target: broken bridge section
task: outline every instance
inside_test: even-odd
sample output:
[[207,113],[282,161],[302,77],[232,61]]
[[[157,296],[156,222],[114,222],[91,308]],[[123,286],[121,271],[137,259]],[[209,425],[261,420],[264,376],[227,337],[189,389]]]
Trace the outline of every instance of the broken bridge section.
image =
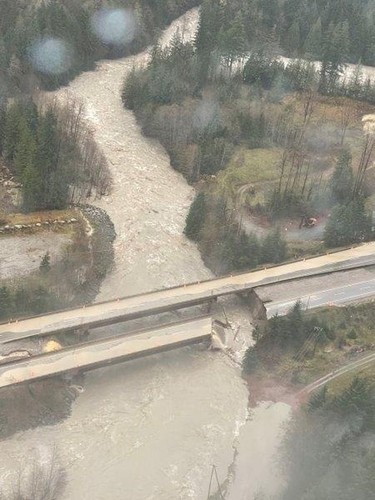
[[[321,256],[255,271],[185,285],[144,294],[91,305],[82,308],[58,312],[0,325],[0,343],[6,343],[27,338],[47,336],[69,331],[76,331],[108,325],[201,304],[212,303],[219,297],[231,294],[243,294],[259,286],[351,269],[374,265],[375,261],[375,243],[368,243],[355,248]],[[261,307],[255,303],[256,297],[250,295],[250,303],[256,307],[261,315]]]
[[205,341],[210,342],[212,334],[212,317],[203,317],[195,320],[186,321],[154,329],[147,330],[128,336],[119,336],[104,340],[91,342],[49,353],[38,355],[28,359],[16,361],[0,366],[0,388],[38,380],[56,375],[85,371],[158,353]]

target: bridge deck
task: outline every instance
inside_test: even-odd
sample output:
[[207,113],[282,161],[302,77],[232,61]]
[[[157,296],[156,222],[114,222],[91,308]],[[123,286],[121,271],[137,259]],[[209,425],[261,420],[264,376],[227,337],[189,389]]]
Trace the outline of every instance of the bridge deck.
[[244,291],[263,285],[276,283],[282,281],[358,267],[375,264],[375,243],[368,243],[353,249],[275,267],[264,270],[240,274],[163,290],[91,305],[84,308],[59,312],[0,325],[0,342],[4,343],[29,337],[50,335],[66,330],[72,330],[85,327],[95,327],[114,323],[201,303],[209,299],[233,293]]
[[147,331],[131,337],[127,336],[116,337],[102,341],[96,341],[52,353],[39,355],[26,360],[17,361],[0,366],[0,388],[32,381],[78,369],[85,371],[109,364],[125,361],[169,350],[210,339],[212,331],[212,320],[209,316],[196,320],[183,322]]

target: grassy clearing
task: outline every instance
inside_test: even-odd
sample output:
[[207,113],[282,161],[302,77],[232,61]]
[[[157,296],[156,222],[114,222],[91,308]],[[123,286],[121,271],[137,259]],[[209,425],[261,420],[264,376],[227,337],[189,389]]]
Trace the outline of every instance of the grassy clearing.
[[[335,163],[336,154],[340,147],[342,130],[345,113],[349,113],[348,128],[345,138],[345,144],[351,148],[353,156],[353,166],[360,155],[363,135],[363,126],[362,119],[363,115],[375,113],[375,107],[365,103],[353,101],[346,98],[331,98],[319,96],[314,104],[313,113],[307,131],[307,150],[308,156],[312,155],[311,162],[315,175],[319,177],[322,171],[329,171]],[[224,171],[220,172],[217,179],[218,187],[221,193],[233,199],[237,194],[238,189],[242,186],[249,184],[271,184],[277,180],[279,175],[278,166],[282,153],[282,148],[269,148],[247,149],[243,147],[238,147]],[[304,109],[304,103],[298,96],[292,95],[285,99],[281,106],[295,108],[297,121],[302,120]],[[257,186],[255,195],[264,191],[261,186]],[[350,104],[350,112],[347,111],[348,103]],[[263,196],[259,197],[262,202]]]
[[238,148],[225,171],[219,174],[218,178],[218,182],[224,186],[233,185],[238,186],[249,183],[255,183],[276,180],[278,175],[277,164],[281,157],[282,151],[279,149],[262,149],[264,148],[252,149]]
[[243,186],[254,186],[254,192],[251,194],[244,193],[241,197],[243,202],[253,205],[257,203],[264,203],[264,197],[265,189],[276,181],[278,177],[278,166],[282,153],[280,149],[250,149],[238,148],[226,169],[219,173],[217,179],[217,188],[219,193],[230,199],[234,200],[241,194],[237,191]]

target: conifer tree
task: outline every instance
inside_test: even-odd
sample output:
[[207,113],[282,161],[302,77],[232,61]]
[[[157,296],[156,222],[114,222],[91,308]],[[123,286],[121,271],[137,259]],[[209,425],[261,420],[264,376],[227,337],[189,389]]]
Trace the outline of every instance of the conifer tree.
[[0,316],[3,320],[5,318],[9,318],[12,312],[12,303],[11,294],[9,290],[6,286],[2,286],[1,288],[0,286]]
[[199,62],[199,66],[200,82],[205,82],[209,73],[211,65],[213,61],[213,52],[217,49],[219,36],[222,27],[223,17],[223,8],[219,0],[204,0],[201,7],[199,24],[195,41],[195,45]]
[[367,241],[372,237],[372,230],[371,217],[366,213],[364,202],[362,198],[356,197],[346,204],[339,205],[334,208],[328,221],[325,230],[324,237],[324,241],[327,247],[337,247]]
[[47,274],[50,270],[51,269],[50,258],[50,253],[48,252],[46,252],[43,257],[40,264],[39,268],[40,270],[43,274]]
[[66,173],[63,168],[59,168],[59,149],[60,147],[57,126],[56,117],[52,109],[49,109],[43,117],[39,120],[38,133],[37,160],[36,164],[39,175],[42,180],[42,192],[41,199],[42,207],[46,209],[63,208],[65,207],[69,187]]
[[19,138],[19,133],[20,125],[24,117],[23,116],[21,105],[18,103],[12,103],[8,108],[6,112],[5,128],[4,133],[4,151],[6,160],[12,162],[14,159]]
[[233,64],[236,60],[240,60],[244,56],[245,52],[246,42],[246,38],[243,17],[238,15],[234,21],[227,30],[221,32],[220,37],[219,44],[221,52],[224,56],[230,71],[231,72]]
[[284,239],[282,238],[280,230],[278,229],[273,230],[263,239],[262,244],[261,257],[263,262],[268,263],[279,263],[286,259],[287,251],[287,245]]
[[39,169],[44,177],[49,177],[47,176],[57,169],[59,141],[58,136],[56,118],[51,108],[46,113],[40,120],[37,134],[38,138],[37,157],[37,164]]
[[349,27],[347,22],[346,22],[336,24],[336,27],[332,22],[328,28],[325,35],[322,46],[322,56],[321,75],[320,90],[329,93],[333,91],[339,79],[343,72],[345,64],[347,60],[349,47]]
[[321,20],[320,17],[312,27],[305,41],[303,49],[306,57],[313,60],[318,60],[321,58],[322,48],[322,27]]
[[186,224],[185,228],[184,233],[187,237],[195,241],[198,239],[199,233],[203,226],[205,220],[206,212],[206,200],[203,192],[197,194],[190,208],[188,215],[186,219]]
[[335,201],[339,203],[348,203],[350,200],[353,193],[354,180],[352,166],[351,167],[352,158],[350,153],[347,149],[341,152],[341,153],[338,159],[334,172],[330,181],[330,185],[331,191]]
[[14,299],[14,304],[16,313],[19,314],[23,313],[28,311],[28,307],[30,302],[30,297],[28,292],[22,287],[18,288],[17,288]]
[[299,54],[301,41],[300,34],[300,29],[298,20],[295,20],[289,28],[286,34],[284,43],[289,55],[295,56]]
[[23,194],[23,207],[26,212],[30,212],[39,209],[44,208],[43,199],[43,181],[39,171],[38,171],[36,167],[32,165],[28,165],[25,169],[22,176]]
[[6,106],[6,102],[5,98],[4,100],[0,98],[0,155],[2,155],[4,151],[5,138],[6,126],[6,119],[7,115]]
[[36,144],[35,137],[26,122],[26,120],[22,120],[19,127],[19,139],[16,148],[15,156],[14,160],[16,171],[18,176],[22,177],[23,173],[28,166],[35,167],[36,153]]

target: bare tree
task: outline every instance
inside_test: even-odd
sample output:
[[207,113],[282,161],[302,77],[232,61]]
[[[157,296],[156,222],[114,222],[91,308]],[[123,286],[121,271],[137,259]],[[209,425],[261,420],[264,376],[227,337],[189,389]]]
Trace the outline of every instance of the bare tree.
[[344,143],[349,126],[353,123],[356,115],[356,104],[354,100],[350,99],[346,99],[341,107],[340,114],[341,137],[340,144],[343,145]]
[[366,133],[363,147],[361,155],[357,173],[355,179],[353,193],[353,197],[354,197],[362,193],[365,179],[366,173],[373,161],[374,152],[375,148],[375,133],[371,132]]
[[94,139],[93,134],[85,122],[84,117],[84,108],[83,104],[73,99],[68,99],[63,105],[56,100],[39,99],[38,106],[42,113],[52,111],[57,120],[59,142],[58,149],[58,170],[69,180],[70,190],[70,203],[79,203],[85,199],[92,197],[97,198],[107,194],[110,190],[112,183],[111,175],[106,159]]
[[66,475],[64,470],[60,465],[56,447],[53,447],[44,457],[40,453],[34,452],[33,456],[27,460],[27,465],[21,465],[13,476],[12,484],[5,485],[0,492],[0,500],[56,500],[60,498],[66,486]]

